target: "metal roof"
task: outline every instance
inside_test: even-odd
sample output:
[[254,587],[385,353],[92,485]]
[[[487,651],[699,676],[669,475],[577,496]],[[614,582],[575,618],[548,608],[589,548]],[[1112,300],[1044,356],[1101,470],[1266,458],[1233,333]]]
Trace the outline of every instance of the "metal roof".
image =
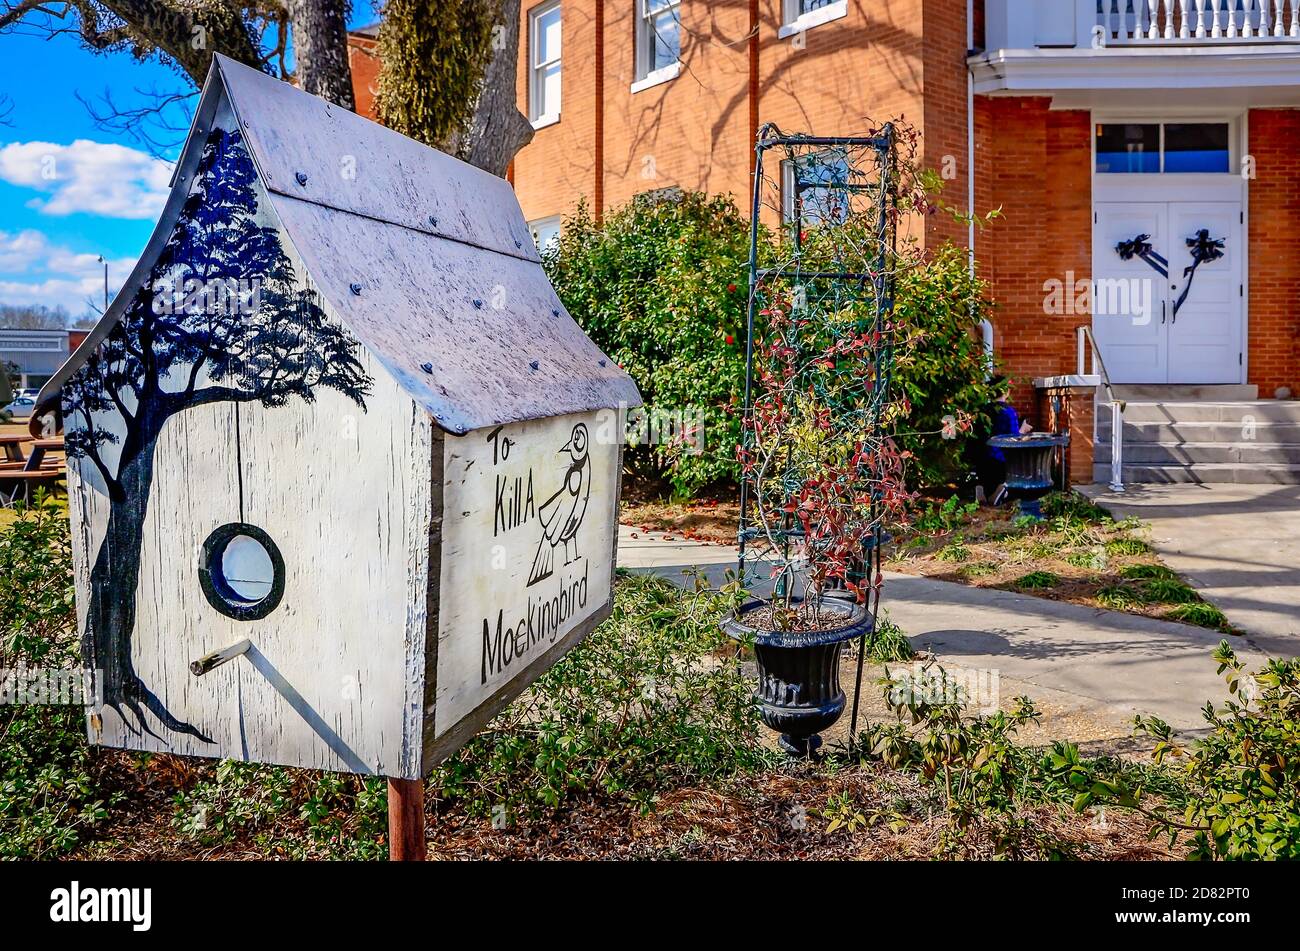
[[458,434],[484,426],[642,402],[633,381],[595,346],[565,310],[546,277],[513,189],[506,181],[218,54],[213,62],[163,215],[137,266],[101,322],[45,389],[50,393],[86,359],[148,279],[152,264],[174,226],[206,135],[223,97],[227,97],[275,211],[312,281],[342,321],[444,430]]

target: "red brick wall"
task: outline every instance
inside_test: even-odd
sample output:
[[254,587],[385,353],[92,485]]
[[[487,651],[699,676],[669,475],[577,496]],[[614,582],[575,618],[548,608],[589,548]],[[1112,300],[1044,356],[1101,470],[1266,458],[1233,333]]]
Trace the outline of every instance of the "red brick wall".
[[380,61],[376,51],[375,41],[351,33],[348,38],[348,49],[349,65],[351,69],[357,113],[371,119],[376,119],[374,100],[377,93]]
[[[590,206],[595,190],[595,114],[596,41],[595,14],[598,4],[592,0],[570,0],[562,6],[562,40],[561,118],[558,123],[539,129],[531,143],[516,157],[511,177],[527,219],[531,220],[571,210],[584,197]],[[531,54],[528,21],[529,11],[542,4],[525,0],[522,5],[518,68],[518,107],[527,117],[529,68]],[[606,50],[613,38],[606,34]]]
[[[513,180],[527,219],[570,212],[581,195],[590,201],[600,175],[605,209],[622,204],[639,192],[670,186],[732,194],[743,205],[749,200],[753,129],[749,113],[749,0],[683,0],[683,72],[674,80],[633,94],[629,89],[635,78],[633,3],[566,0],[563,9],[563,82],[561,122],[540,131],[516,159]],[[900,117],[919,128],[923,136],[922,161],[938,168],[946,155],[954,156],[956,177],[948,183],[947,200],[965,206],[965,0],[903,0],[886,5],[850,0],[848,16],[810,29],[800,37],[779,38],[780,0],[758,0],[758,119],[791,131],[825,134],[865,131],[872,123]],[[604,68],[603,168],[597,169],[595,74]],[[527,4],[521,9],[520,105],[526,112],[528,71]],[[931,239],[946,237],[965,242],[965,228],[936,215],[930,224]],[[604,64],[596,63],[594,18],[604,8]]]
[[996,305],[993,317],[996,351],[1004,371],[1013,382],[1013,404],[1033,415],[1032,377],[1074,371],[1075,327],[1090,321],[1086,315],[1044,313],[1045,282],[1053,278],[1064,282],[1071,270],[1074,280],[1087,280],[1091,274],[1091,215],[1090,116],[1084,111],[1049,111],[1046,98],[976,98],[977,153],[977,208],[1001,208],[1001,216],[976,235],[976,255],[985,277],[990,280]]
[[1300,112],[1285,110],[1250,110],[1248,118],[1248,152],[1254,158],[1256,179],[1249,182],[1249,247],[1248,382],[1259,386],[1261,397],[1272,398],[1277,387],[1286,386],[1300,392],[1296,371],[1297,337],[1300,332],[1300,179],[1297,175],[1297,157],[1300,153]]

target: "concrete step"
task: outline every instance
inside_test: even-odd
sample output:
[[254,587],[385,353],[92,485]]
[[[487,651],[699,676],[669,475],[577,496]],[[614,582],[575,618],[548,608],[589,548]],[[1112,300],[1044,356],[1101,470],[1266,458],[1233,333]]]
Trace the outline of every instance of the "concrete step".
[[[1173,423],[1131,422],[1126,419],[1122,428],[1125,446],[1133,444],[1228,443],[1258,442],[1277,444],[1300,443],[1300,422],[1288,422],[1249,420],[1234,423],[1214,422],[1179,422]],[[1111,430],[1110,420],[1098,421],[1097,434],[1098,442],[1109,443]]]
[[1118,399],[1151,402],[1174,401],[1253,401],[1259,398],[1258,386],[1245,384],[1229,385],[1120,384],[1112,387]]
[[[1123,460],[1125,464],[1189,465],[1212,464],[1234,464],[1245,465],[1276,464],[1300,466],[1300,443],[1239,442],[1235,443],[1217,442],[1204,443],[1190,442],[1157,443],[1147,442],[1126,442],[1123,448]],[[1109,465],[1111,458],[1109,441],[1096,446],[1094,461]]]
[[[1160,423],[1187,422],[1222,422],[1240,424],[1247,419],[1259,422],[1300,422],[1300,401],[1256,400],[1225,402],[1182,402],[1172,401],[1152,402],[1134,401],[1126,404],[1123,415],[1126,422],[1155,422]],[[1109,426],[1110,414],[1109,405],[1098,405],[1097,418],[1100,425]]]
[[[1126,484],[1183,483],[1300,484],[1300,466],[1277,464],[1242,465],[1232,464],[1160,465],[1125,465],[1123,467],[1123,479]],[[1108,484],[1111,474],[1109,465],[1094,465],[1094,481]]]

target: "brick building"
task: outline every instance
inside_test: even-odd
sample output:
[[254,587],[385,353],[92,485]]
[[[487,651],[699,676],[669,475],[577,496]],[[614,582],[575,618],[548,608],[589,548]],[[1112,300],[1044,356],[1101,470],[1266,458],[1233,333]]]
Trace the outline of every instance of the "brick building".
[[[551,0],[525,2],[521,11],[518,103],[538,131],[511,168],[511,179],[539,241],[546,241],[582,197],[599,213],[640,193],[672,186],[734,195],[743,205],[750,190],[753,133],[761,123],[822,135],[862,132],[873,121],[901,117],[921,131],[923,163],[946,178],[945,202],[981,212],[1000,207],[1003,217],[977,232],[938,216],[928,223],[923,242],[971,244],[997,304],[991,336],[1002,367],[1015,382],[1014,399],[1042,426],[1049,425],[1048,387],[1096,381],[1080,371],[1078,327],[1089,326],[1119,395],[1140,406],[1124,429],[1128,480],[1300,481],[1299,407],[1272,400],[1296,389],[1300,232],[1300,0]],[[1091,481],[1096,430],[1088,390],[1074,391],[1071,475]],[[1243,449],[1219,423],[1248,417],[1264,426]],[[1123,257],[1118,246],[1141,236],[1149,248]],[[374,62],[358,35],[353,53]],[[1183,272],[1200,256],[1190,287]]]

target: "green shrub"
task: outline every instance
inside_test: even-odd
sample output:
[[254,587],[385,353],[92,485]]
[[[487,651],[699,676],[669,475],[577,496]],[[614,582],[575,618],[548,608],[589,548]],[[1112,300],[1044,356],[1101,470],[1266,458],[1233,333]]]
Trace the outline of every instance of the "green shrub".
[[[965,460],[991,432],[991,408],[1005,393],[1005,383],[987,378],[989,368],[978,326],[992,311],[985,280],[971,275],[966,250],[945,243],[918,267],[901,270],[896,283],[895,321],[899,331],[892,382],[892,395],[905,401],[904,414],[898,425],[898,443],[912,455],[908,481],[921,486],[946,484],[965,476]],[[952,438],[944,438],[945,416],[971,423]]]
[[1154,580],[1175,581],[1179,580],[1177,574],[1167,567],[1159,564],[1137,564],[1125,566],[1119,570],[1120,577],[1133,580]]
[[628,463],[649,474],[667,478],[676,496],[687,496],[718,480],[735,480],[738,470],[734,451],[740,435],[739,416],[733,412],[742,392],[748,279],[749,224],[731,199],[690,192],[666,196],[638,196],[596,224],[583,204],[566,220],[557,247],[545,260],[547,272],[566,308],[594,341],[634,378],[650,413],[689,409],[701,414],[703,450],[697,455],[680,445],[642,446],[628,452]]
[[1270,659],[1263,669],[1250,676],[1225,639],[1213,655],[1233,697],[1220,710],[1207,703],[1204,713],[1209,732],[1185,747],[1174,736],[1171,726],[1157,718],[1136,717],[1137,732],[1154,740],[1153,759],[1158,764],[1173,763],[1183,782],[1158,789],[1161,801],[1150,802],[1151,787],[1140,777],[1103,777],[1078,769],[1076,809],[1111,802],[1140,811],[1153,821],[1155,830],[1167,834],[1171,844],[1187,839],[1194,859],[1300,859],[1300,720],[1300,659]]
[[1117,556],[1134,556],[1148,554],[1152,551],[1151,546],[1146,542],[1139,539],[1129,538],[1111,539],[1105,543],[1106,554]]
[[[100,790],[91,752],[86,742],[83,707],[78,703],[34,703],[4,702],[0,708],[0,857],[41,858],[66,852],[73,848],[119,798]],[[35,668],[79,673],[81,666],[73,596],[70,536],[65,510],[41,494],[31,507],[19,507],[16,519],[0,532],[0,646],[0,669]]]
[[912,529],[923,534],[936,534],[945,533],[963,527],[978,510],[979,506],[974,502],[963,503],[957,495],[953,495],[938,505],[927,503],[924,509],[912,519]]
[[910,660],[916,656],[916,652],[905,632],[890,618],[887,611],[882,610],[878,619],[875,634],[869,638],[870,646],[869,659],[876,663],[900,662]]
[[1221,610],[1214,605],[1203,601],[1194,602],[1176,605],[1165,614],[1167,618],[1218,630],[1230,631],[1231,624]]
[[1041,505],[1044,516],[1050,519],[1062,519],[1067,523],[1071,522],[1092,525],[1100,525],[1109,524],[1112,520],[1110,515],[1105,510],[1077,491],[1053,491],[1043,498]]
[[[679,444],[639,447],[627,453],[629,463],[646,474],[667,479],[677,497],[689,496],[711,483],[738,479],[735,449],[740,432],[737,410],[742,390],[748,282],[749,223],[731,198],[689,192],[637,196],[597,224],[584,205],[566,220],[557,247],[545,256],[546,271],[567,309],[597,344],[634,377],[651,415],[688,408],[699,412],[704,448],[698,454]],[[897,336],[891,392],[906,412],[896,421],[899,445],[913,457],[908,480],[920,484],[943,484],[961,472],[963,454],[985,428],[985,413],[1002,392],[1002,384],[986,381],[987,365],[976,326],[990,311],[985,282],[970,275],[964,250],[946,244],[919,266],[900,268],[895,293]],[[760,236],[760,265],[769,262],[780,239],[763,230]],[[942,437],[946,416],[971,423],[950,440]],[[815,267],[816,247],[808,248],[805,265]]]
[[435,770],[429,781],[441,799],[460,803],[473,814],[535,815],[580,794],[596,791],[627,798],[647,809],[658,792],[673,786],[757,769],[772,762],[774,755],[760,745],[752,685],[740,672],[735,645],[722,635],[717,624],[728,602],[704,586],[686,593],[662,578],[626,575],[619,579],[614,614],[458,754]]
[[1018,587],[1026,589],[1042,589],[1055,587],[1061,580],[1059,576],[1052,572],[1046,571],[1034,571],[1020,577],[1013,582]]

